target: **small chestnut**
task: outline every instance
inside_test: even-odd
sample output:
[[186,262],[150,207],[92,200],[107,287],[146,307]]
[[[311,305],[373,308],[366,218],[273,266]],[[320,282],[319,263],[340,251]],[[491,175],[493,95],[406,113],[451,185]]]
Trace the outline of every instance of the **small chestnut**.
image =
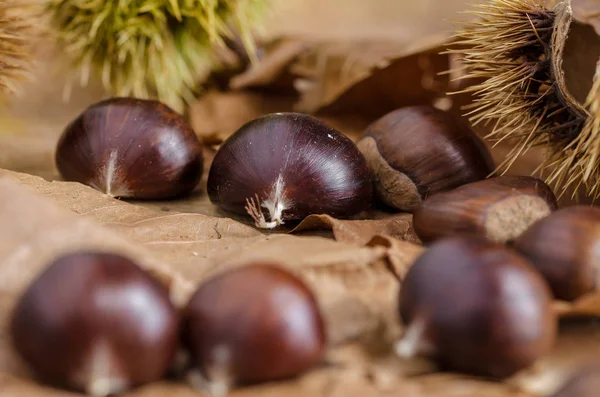
[[96,396],[106,396],[160,379],[171,367],[178,344],[179,332],[179,314],[170,301],[167,289],[129,259],[115,254],[95,252],[76,252],[59,257],[29,286],[16,305],[12,315],[10,330],[14,348],[39,379],[52,385],[84,392]]
[[58,142],[55,156],[56,166],[64,179],[85,184],[113,197],[140,199],[170,199],[190,193],[198,184],[202,176],[203,162],[202,146],[190,125],[177,113],[162,103],[154,100],[146,100],[131,98],[113,98],[91,105],[67,126]]
[[400,315],[406,327],[403,337],[396,345],[396,351],[401,357],[428,356],[435,358],[444,368],[473,375],[501,378],[509,376],[531,365],[540,357],[548,353],[553,346],[557,331],[557,319],[551,305],[552,301],[550,290],[542,278],[525,259],[505,246],[490,242],[484,239],[456,237],[437,242],[418,258],[407,274],[401,286],[399,306]]
[[425,198],[440,192],[447,191],[462,185],[484,179],[494,171],[494,163],[490,153],[483,142],[468,125],[452,114],[429,106],[412,106],[399,109],[385,115],[370,125],[365,132],[364,136],[358,143],[358,147],[362,151],[373,174],[377,197],[384,203],[396,209],[411,212],[416,209]]
[[250,214],[258,228],[274,228],[288,221],[301,219],[313,213],[344,217],[352,216],[370,207],[372,199],[372,183],[365,159],[354,143],[339,132],[311,116],[295,113],[276,113],[256,119],[244,125],[223,143],[213,161],[208,178],[207,191],[212,202],[225,210],[241,214]]
[[492,241],[499,242],[510,242],[526,230],[536,221],[547,216],[558,207],[556,198],[549,186],[537,178],[525,176],[500,176],[468,184],[447,192],[440,193],[425,200],[414,213],[413,221],[416,234],[425,244],[441,238],[458,235],[483,236]]
[[255,383],[292,377],[318,364],[323,357],[326,347],[326,336],[324,323],[315,298],[309,288],[298,278],[283,268],[268,264],[254,264],[222,272],[203,283],[192,297],[184,312],[183,338],[191,353],[192,364],[203,381],[198,387],[206,387],[214,394],[225,393],[234,383]]
[[580,206],[574,206],[561,209],[538,221],[514,241],[514,248],[527,257],[544,277],[549,284],[556,298],[561,300],[572,301],[586,294],[596,290],[600,267],[600,209],[594,207]]

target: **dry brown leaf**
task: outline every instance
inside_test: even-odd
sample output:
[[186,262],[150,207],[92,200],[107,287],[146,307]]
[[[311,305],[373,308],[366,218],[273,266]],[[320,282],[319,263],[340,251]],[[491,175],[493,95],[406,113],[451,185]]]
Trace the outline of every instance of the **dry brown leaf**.
[[[233,89],[259,88],[263,91],[287,93],[283,98],[297,101],[297,92],[300,96],[298,103],[293,103],[293,110],[314,114],[320,112],[324,114],[358,111],[362,114],[371,117],[378,117],[386,112],[402,106],[421,104],[434,104],[449,91],[449,77],[437,75],[449,69],[450,57],[440,54],[445,48],[449,35],[445,32],[414,39],[393,41],[372,40],[310,41],[290,38],[270,43],[264,58],[246,72],[232,78],[229,83]],[[216,135],[210,122],[212,113],[222,111],[220,106],[213,106],[215,98],[210,94],[192,106],[194,125],[203,130],[208,127],[209,132],[201,132],[202,136],[214,139]],[[259,95],[245,104],[238,100],[230,108],[240,112],[243,117],[266,105]],[[202,124],[202,120],[209,120],[206,127]],[[217,99],[225,100],[218,94]],[[275,99],[282,100],[281,95]]]
[[600,293],[595,292],[583,296],[573,302],[556,301],[555,305],[555,309],[559,315],[566,318],[586,316],[593,317],[600,317]]
[[[227,218],[217,218],[198,213],[199,207],[193,213],[179,213],[154,209],[131,204],[108,196],[90,187],[78,183],[58,181],[48,182],[39,177],[0,169],[0,175],[14,178],[27,185],[39,193],[52,198],[61,206],[80,215],[84,215],[102,223],[107,224],[122,232],[129,238],[136,240],[136,235],[147,233],[146,239],[156,239],[160,236],[173,239],[184,240],[206,239],[209,234],[213,238],[243,236],[253,236],[261,234],[256,229]],[[204,212],[215,212],[211,204],[210,209]],[[152,228],[157,222],[161,228]]]
[[367,246],[376,247],[382,247],[386,248],[386,260],[388,261],[390,269],[399,280],[403,280],[410,267],[418,257],[427,249],[421,245],[417,245],[409,242],[400,240],[384,235],[379,235],[374,237],[368,242]]
[[448,89],[448,76],[436,76],[449,68],[449,56],[439,54],[447,40],[446,33],[407,42],[373,42],[325,43],[314,47],[313,51],[303,54],[291,68],[292,73],[298,76],[295,86],[302,96],[295,108],[300,111],[311,113],[321,111],[325,112],[358,111],[362,114],[378,117],[389,111],[402,106],[421,104],[431,104],[437,99],[444,96]]
[[340,220],[327,215],[310,215],[290,232],[294,233],[308,230],[331,229],[336,240],[362,246],[366,245],[375,235],[385,235],[402,240],[418,243],[419,241],[412,228],[412,214],[392,214],[383,219],[377,220]]
[[[219,145],[244,124],[254,119],[270,113],[281,112],[295,112],[294,103],[298,99],[294,96],[246,91],[230,92],[209,91],[198,99],[190,108],[190,118],[192,126],[202,141],[208,145]],[[367,127],[373,120],[370,116],[349,113],[332,115],[322,114],[318,115],[319,119],[356,141]]]
[[310,48],[310,43],[304,40],[283,38],[267,44],[264,49],[265,53],[260,62],[254,65],[245,72],[233,77],[229,83],[230,88],[234,90],[239,90],[257,87],[263,87],[267,86],[272,89],[275,87],[286,87],[282,90],[289,92],[292,87],[292,77],[289,73],[289,67],[298,57],[302,53]]
[[274,95],[246,92],[227,92],[209,91],[200,97],[197,102],[192,105],[189,110],[191,124],[198,136],[205,144],[212,145],[220,144],[225,139],[245,123],[253,119],[268,113],[291,111],[295,100],[294,96]]

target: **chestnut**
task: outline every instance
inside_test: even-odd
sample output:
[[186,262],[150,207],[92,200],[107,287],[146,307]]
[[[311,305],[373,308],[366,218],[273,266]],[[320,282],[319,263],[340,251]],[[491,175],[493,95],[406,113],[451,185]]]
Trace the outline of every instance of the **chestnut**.
[[135,199],[170,199],[190,193],[200,181],[203,169],[203,157],[201,144],[190,125],[175,111],[158,101],[116,97],[102,101],[87,108],[67,126],[58,142],[55,157],[56,166],[64,179],[88,185],[110,196]]
[[580,206],[573,206],[558,210],[549,216],[538,221],[514,241],[514,248],[529,259],[550,285],[556,299],[568,301],[573,301],[586,294],[596,290],[598,274],[600,267],[600,209],[594,207]]
[[179,332],[179,314],[171,303],[168,292],[165,287],[129,259],[115,254],[96,252],[73,252],[57,258],[29,287],[20,298],[12,313],[10,332],[14,348],[40,380],[55,386],[81,391],[96,396],[106,396],[160,379],[170,368],[178,346]]
[[451,113],[437,109],[431,106],[411,106],[398,109],[383,116],[368,127],[358,144],[359,149],[363,152],[374,177],[376,195],[384,204],[403,211],[411,212],[419,206],[423,199],[440,192],[447,191],[462,185],[484,179],[494,171],[494,163],[491,155],[483,142],[468,125]]
[[183,334],[184,343],[189,349],[197,378],[202,380],[198,387],[207,388],[214,394],[221,394],[237,383],[255,383],[289,378],[309,369],[321,361],[326,349],[326,336],[324,322],[313,293],[301,280],[287,270],[273,264],[257,263],[226,271],[213,277],[202,284],[192,297],[184,311]]
[[288,221],[300,220],[311,214],[326,214],[338,217],[349,217],[370,207],[372,199],[372,183],[369,170],[362,154],[351,140],[317,119],[308,115],[296,113],[277,113],[261,117],[245,124],[224,142],[216,154],[209,172],[207,190],[211,201],[220,208],[236,213],[250,215],[258,228],[274,228]]
[[491,241],[500,242],[510,242],[526,230],[536,221],[547,216],[558,208],[557,200],[550,187],[537,178],[525,176],[500,176],[464,185],[453,190],[435,195],[425,200],[414,213],[413,221],[416,234],[425,244],[446,237],[461,235],[484,236]]
[[403,337],[396,345],[396,352],[403,357],[412,357],[419,355],[432,357],[444,368],[472,375],[499,378],[507,377],[531,365],[540,357],[548,353],[553,346],[556,337],[558,321],[551,305],[552,301],[550,290],[542,278],[525,259],[509,248],[480,238],[453,237],[437,242],[416,260],[404,279],[399,296],[399,313],[406,327]]

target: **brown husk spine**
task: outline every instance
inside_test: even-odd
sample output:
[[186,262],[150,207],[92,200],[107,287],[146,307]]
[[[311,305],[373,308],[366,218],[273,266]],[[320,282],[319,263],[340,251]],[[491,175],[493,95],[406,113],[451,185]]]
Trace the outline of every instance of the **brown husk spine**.
[[455,94],[473,94],[474,102],[467,106],[467,115],[474,126],[481,125],[491,129],[486,137],[497,144],[508,139],[515,144],[506,159],[499,167],[499,171],[507,172],[516,160],[533,147],[542,146],[546,148],[546,159],[535,172],[546,175],[546,181],[556,189],[559,197],[572,188],[574,196],[582,185],[586,187],[586,193],[596,198],[600,195],[600,119],[600,83],[597,72],[587,102],[581,105],[569,92],[566,85],[563,67],[563,56],[565,44],[573,20],[570,2],[563,1],[550,10],[531,0],[493,0],[467,13],[477,16],[476,21],[463,23],[456,33],[456,48],[449,49],[448,53],[459,54],[462,64],[461,69],[453,71],[461,73],[460,79],[474,79],[474,84]]

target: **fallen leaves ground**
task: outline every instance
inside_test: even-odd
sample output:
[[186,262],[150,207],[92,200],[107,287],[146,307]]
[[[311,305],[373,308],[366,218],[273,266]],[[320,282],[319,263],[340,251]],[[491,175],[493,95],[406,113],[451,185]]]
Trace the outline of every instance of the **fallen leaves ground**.
[[[271,261],[286,266],[308,282],[315,291],[326,319],[331,347],[324,365],[296,379],[238,389],[231,396],[339,397],[365,396],[458,397],[530,397],[547,394],[581,363],[600,353],[600,325],[594,319],[566,321],[554,352],[528,370],[503,383],[438,372],[432,363],[420,360],[403,361],[391,355],[391,345],[403,330],[396,313],[396,298],[406,269],[423,250],[411,228],[411,216],[376,210],[347,221],[320,215],[311,216],[294,228],[264,235],[244,219],[220,212],[209,201],[201,184],[191,197],[175,201],[151,202],[127,202],[107,197],[86,186],[60,181],[52,160],[57,137],[69,120],[104,95],[97,85],[74,91],[68,104],[61,101],[62,76],[67,70],[49,50],[43,49],[34,81],[26,86],[24,96],[6,102],[0,117],[0,262],[0,396],[62,397],[78,395],[37,385],[12,350],[6,334],[6,321],[16,297],[53,257],[67,251],[86,248],[117,251],[131,256],[171,287],[173,299],[182,305],[199,282],[224,269],[257,261]],[[190,109],[191,122],[199,136],[208,144],[217,144],[247,120],[265,113],[291,110],[316,111],[320,117],[356,140],[367,124],[389,109],[413,102],[430,102],[442,98],[449,82],[436,74],[448,66],[449,59],[437,55],[450,26],[448,17],[465,6],[464,1],[415,1],[411,2],[344,0],[280,0],[268,31],[271,37],[300,36],[284,44],[266,69],[248,71],[232,81],[235,90],[205,92]],[[181,382],[169,380],[130,392],[128,397],[191,396],[200,394]],[[558,303],[561,313],[599,314],[598,297],[588,297],[575,308]],[[529,173],[540,160],[537,152],[517,165],[516,173]],[[496,158],[502,158],[508,147],[500,146],[493,151]],[[276,86],[277,90],[264,92],[264,86]],[[206,148],[209,161],[215,149]],[[458,111],[456,102],[449,106]]]

